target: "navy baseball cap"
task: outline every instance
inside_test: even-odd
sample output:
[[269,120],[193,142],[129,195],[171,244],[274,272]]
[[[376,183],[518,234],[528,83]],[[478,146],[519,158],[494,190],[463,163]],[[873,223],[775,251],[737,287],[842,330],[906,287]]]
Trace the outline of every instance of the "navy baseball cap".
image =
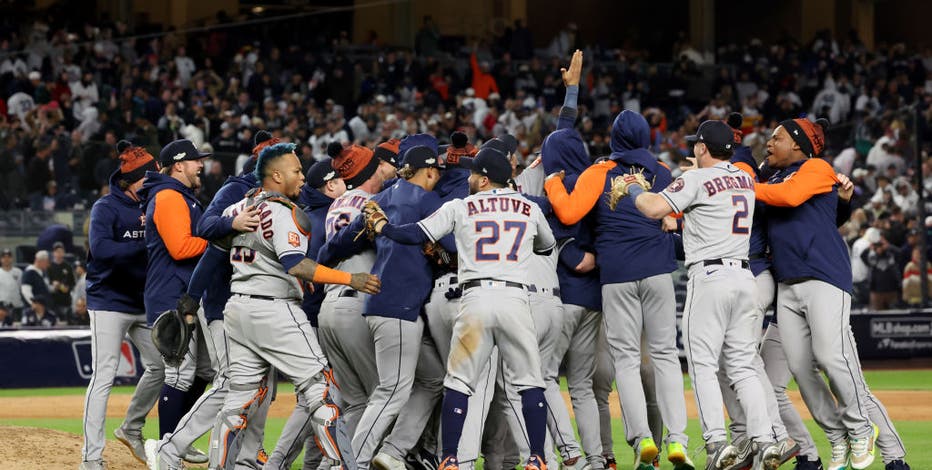
[[508,183],[512,176],[512,166],[505,154],[491,147],[486,147],[481,149],[475,157],[471,159],[464,158],[460,160],[462,166],[469,169],[473,172],[486,176],[492,181],[503,185]]
[[707,145],[710,149],[728,152],[734,151],[735,143],[734,131],[729,125],[719,120],[707,120],[700,125],[695,135],[686,136],[686,141],[691,144],[701,142]]
[[501,135],[501,136],[491,139],[483,144],[480,148],[491,148],[499,151],[507,156],[513,154],[517,151],[518,143],[516,139],[513,136],[506,134]]
[[175,163],[188,160],[198,160],[210,156],[212,153],[205,153],[198,151],[193,142],[187,139],[180,139],[171,142],[162,148],[159,157],[159,161],[162,168],[167,167]]
[[406,137],[400,141],[398,149],[398,155],[404,155],[408,149],[418,146],[428,146],[434,153],[439,155],[439,144],[436,138],[429,134],[413,134]]
[[402,162],[402,168],[410,168],[414,169],[427,168],[443,168],[443,163],[434,149],[427,146],[415,146],[407,150],[404,154]]
[[332,166],[332,159],[329,157],[315,163],[308,171],[306,175],[306,184],[311,188],[317,189],[323,186],[328,182],[339,177],[338,176],[336,170]]

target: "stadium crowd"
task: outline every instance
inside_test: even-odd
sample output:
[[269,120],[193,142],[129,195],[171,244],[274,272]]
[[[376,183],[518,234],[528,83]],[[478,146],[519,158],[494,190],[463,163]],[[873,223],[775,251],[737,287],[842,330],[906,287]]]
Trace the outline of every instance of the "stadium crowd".
[[[516,137],[526,164],[538,153],[543,138],[555,128],[562,99],[561,65],[572,49],[583,48],[588,59],[580,88],[578,128],[593,158],[608,154],[611,119],[624,108],[642,113],[651,125],[651,150],[677,172],[689,149],[684,139],[705,119],[723,119],[734,110],[744,115],[744,140],[759,162],[765,155],[765,142],[778,121],[802,115],[828,118],[836,129],[827,138],[826,155],[838,171],[850,175],[856,186],[851,219],[840,228],[852,248],[856,307],[888,308],[919,303],[919,231],[932,229],[932,218],[919,222],[915,159],[922,158],[922,185],[932,190],[932,163],[929,159],[932,113],[932,50],[882,43],[869,50],[854,32],[838,38],[825,31],[804,44],[790,37],[768,45],[758,40],[720,46],[713,62],[681,38],[669,57],[653,57],[638,48],[615,49],[580,42],[575,24],[569,23],[545,48],[535,49],[531,32],[519,21],[470,43],[448,39],[428,16],[416,36],[414,50],[383,46],[373,32],[365,45],[352,45],[345,30],[335,34],[306,32],[297,43],[235,28],[140,37],[122,21],[74,26],[56,18],[3,29],[0,48],[0,209],[83,210],[108,191],[108,178],[119,166],[116,142],[126,138],[157,156],[162,145],[183,137],[215,156],[205,163],[200,199],[207,203],[229,175],[239,173],[252,148],[255,131],[268,128],[281,140],[298,143],[304,169],[325,156],[327,145],[333,141],[370,146],[414,133],[430,133],[446,144],[452,131],[461,130],[476,144],[505,132]],[[81,264],[63,264],[64,249],[57,247],[39,252],[20,275],[8,248],[3,253],[0,274],[0,324],[87,323],[80,294]],[[217,23],[232,21],[218,13]]]

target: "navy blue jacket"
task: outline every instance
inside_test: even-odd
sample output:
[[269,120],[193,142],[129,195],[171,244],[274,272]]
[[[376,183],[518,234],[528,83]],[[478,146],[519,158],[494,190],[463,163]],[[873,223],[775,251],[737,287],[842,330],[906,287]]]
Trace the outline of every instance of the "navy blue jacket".
[[[767,206],[760,201],[756,201],[754,210],[749,241],[749,246],[750,268],[755,277],[765,270],[770,268],[771,264],[767,251],[767,219],[766,214]],[[730,161],[732,163],[743,163],[749,166],[754,172],[755,181],[761,181],[761,176],[760,171],[752,154],[749,147],[740,144],[736,149]]]
[[[577,305],[596,310],[601,310],[601,292],[598,269],[586,273],[576,273],[575,268],[582,260],[585,252],[595,252],[591,230],[588,225],[588,219],[571,225],[562,224],[553,213],[548,213],[547,218],[555,237],[561,245],[557,273],[560,285],[561,299],[564,304]],[[566,172],[564,183],[568,192],[572,192],[579,175],[589,166],[590,160],[583,142],[578,132],[571,128],[572,120],[569,128],[563,127],[551,133],[544,139],[541,150],[542,162],[546,173],[550,174],[562,170]],[[561,111],[561,118],[568,114],[566,106]],[[565,125],[561,119],[560,126]]]
[[[311,222],[311,234],[309,242],[307,256],[316,260],[318,252],[326,240],[325,219],[333,199],[317,190],[306,185],[302,189],[298,202],[303,207]],[[305,293],[302,307],[312,327],[318,327],[318,316],[325,294],[324,284],[314,284],[312,293]]]
[[[187,293],[195,299],[201,299],[207,321],[222,320],[225,305],[230,296],[230,283],[233,271],[228,252],[210,243],[193,271]],[[242,200],[249,190],[257,186],[257,179],[253,173],[246,173],[240,176],[232,176],[227,179],[211,201],[196,226],[195,235],[210,241],[215,241],[223,238],[234,232],[231,224],[234,217],[221,215],[226,208]]]
[[115,183],[118,171],[110,177],[110,192],[95,202],[91,210],[89,233],[89,249],[87,262],[86,289],[87,309],[92,310],[114,311],[123,313],[140,314],[145,312],[143,293],[146,280],[147,256],[144,225],[144,214],[140,203],[127,196]]
[[175,308],[182,293],[186,292],[191,276],[200,256],[175,261],[168,251],[153,221],[156,195],[163,190],[174,190],[181,194],[188,205],[191,224],[190,229],[193,234],[198,222],[203,213],[203,209],[193,190],[172,177],[155,172],[150,171],[143,186],[138,193],[146,207],[146,229],[145,237],[148,259],[144,298],[147,320],[151,324],[162,312]]
[[[837,187],[833,187],[831,191],[811,196],[796,207],[780,207],[772,204],[767,206],[768,228],[768,239],[773,255],[774,276],[778,282],[809,278],[821,280],[849,293],[852,291],[852,274],[848,248],[837,229],[836,220],[839,214]],[[770,178],[768,182],[774,184],[783,182],[796,173],[807,161],[814,165],[829,165],[823,161],[803,160],[782,169]]]
[[[372,270],[382,281],[382,290],[367,299],[363,314],[415,321],[432,290],[432,272],[430,263],[423,254],[421,245],[408,245],[399,243],[381,235],[375,241],[377,256]],[[399,225],[414,223],[430,215],[442,205],[441,198],[436,194],[400,178],[393,186],[377,194],[373,199],[382,207],[392,224]],[[365,227],[361,214],[327,242],[327,246],[345,246],[354,245],[352,239]],[[359,247],[358,241],[354,246]]]

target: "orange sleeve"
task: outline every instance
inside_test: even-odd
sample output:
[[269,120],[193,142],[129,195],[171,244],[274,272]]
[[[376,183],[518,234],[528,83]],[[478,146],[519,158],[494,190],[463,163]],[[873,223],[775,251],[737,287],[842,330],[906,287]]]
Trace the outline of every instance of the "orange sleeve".
[[175,260],[182,260],[194,257],[203,253],[207,246],[207,240],[193,236],[191,230],[191,218],[187,203],[180,193],[170,190],[163,190],[156,194],[153,218],[156,228],[170,255]]
[[604,162],[587,168],[578,178],[573,193],[568,194],[562,180],[554,177],[545,182],[544,188],[555,214],[562,223],[569,225],[577,223],[594,207],[603,191],[607,172],[617,165],[613,162]]
[[478,62],[476,53],[472,52],[470,56],[470,64],[473,75],[475,81],[475,76],[479,75],[481,73]]
[[753,168],[745,162],[737,162],[732,165],[743,171],[749,175],[756,180],[757,176]]
[[796,207],[808,200],[813,196],[830,192],[838,181],[837,177],[832,167],[822,159],[810,159],[804,163],[792,177],[781,183],[772,184],[756,183],[755,187],[756,199],[769,205],[784,207]]

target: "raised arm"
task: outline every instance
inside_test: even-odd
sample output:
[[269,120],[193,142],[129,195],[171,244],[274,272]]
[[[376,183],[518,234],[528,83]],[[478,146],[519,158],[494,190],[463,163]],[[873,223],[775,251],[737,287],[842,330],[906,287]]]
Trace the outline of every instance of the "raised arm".
[[769,205],[784,207],[797,207],[816,195],[831,192],[839,180],[831,166],[822,159],[810,159],[805,162],[793,176],[780,183],[771,184],[761,183],[755,183],[756,198]]

